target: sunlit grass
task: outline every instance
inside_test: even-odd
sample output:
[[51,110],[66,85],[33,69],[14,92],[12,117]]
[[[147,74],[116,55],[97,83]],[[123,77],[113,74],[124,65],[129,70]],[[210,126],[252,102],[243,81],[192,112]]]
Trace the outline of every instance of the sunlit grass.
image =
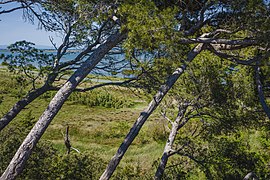
[[[114,109],[116,108],[107,108],[99,106],[90,107],[71,100],[66,101],[62,108],[53,120],[42,137],[42,139],[52,142],[54,147],[62,154],[66,154],[66,148],[64,144],[64,135],[66,127],[69,126],[69,135],[72,146],[80,150],[81,153],[89,153],[93,152],[106,162],[110,160],[115,153],[129,131],[135,121],[148,103],[146,99],[149,98],[139,91],[130,90],[122,87],[109,86],[101,88],[100,90],[111,93],[115,97],[121,99],[126,99],[131,102],[133,102],[133,106]],[[156,142],[153,137],[153,133],[156,129],[156,121],[160,121],[160,116],[157,114],[153,114],[145,124],[140,133],[133,143],[121,162],[120,166],[124,166],[128,164],[133,165],[137,163],[143,166],[145,170],[151,168],[153,162],[159,158],[163,150],[164,143]],[[0,84],[4,82],[8,85],[1,87],[1,95],[4,101],[0,104],[1,114],[6,113],[19,98],[27,92],[27,88],[23,89],[23,94],[20,94],[20,90],[15,80],[11,74],[6,77],[7,70],[1,70],[0,75],[2,76]],[[31,116],[36,122],[46,108],[53,96],[54,92],[50,94],[41,96],[29,105],[15,118],[11,124],[17,122],[31,112]]]

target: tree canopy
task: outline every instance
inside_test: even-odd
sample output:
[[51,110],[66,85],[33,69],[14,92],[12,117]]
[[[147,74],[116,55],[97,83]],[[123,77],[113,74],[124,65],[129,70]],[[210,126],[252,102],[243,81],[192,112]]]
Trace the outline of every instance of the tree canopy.
[[[57,51],[46,80],[40,91],[29,92],[24,99],[24,103],[18,108],[20,101],[0,120],[1,130],[27,105],[40,95],[53,88],[52,84],[61,73],[68,70],[74,70],[67,81],[62,84],[46,109],[27,136],[2,176],[7,179],[14,179],[22,170],[33,149],[66,100],[70,95],[90,72],[111,53],[116,51],[124,56],[129,65],[129,74],[137,81],[129,86],[138,87],[153,95],[152,101],[140,115],[106,168],[100,179],[109,179],[131,144],[148,118],[159,106],[167,93],[169,93],[165,100],[172,105],[176,102],[178,109],[173,106],[168,107],[169,111],[178,112],[178,116],[172,115],[173,120],[170,136],[172,144],[166,144],[164,151],[165,157],[168,149],[174,146],[173,141],[183,145],[177,153],[181,156],[178,160],[182,162],[184,156],[195,162],[190,168],[203,172],[206,178],[241,178],[250,171],[254,171],[263,178],[267,178],[267,170],[263,170],[262,162],[268,159],[261,156],[256,159],[258,166],[253,158],[255,152],[245,147],[241,141],[246,135],[243,129],[253,130],[265,126],[270,120],[270,110],[268,105],[269,89],[269,29],[270,5],[269,1],[260,0],[238,1],[225,0],[183,1],[178,0],[164,1],[160,0],[106,1],[64,0],[66,1],[19,1],[18,8],[0,11],[0,15],[4,13],[9,13],[20,8],[24,9],[29,20],[37,19],[41,26],[47,30],[61,33],[63,37],[63,43],[58,46],[54,44]],[[71,48],[78,48],[81,52],[73,59],[65,62],[61,59]],[[23,53],[23,57],[19,56],[19,60],[14,59],[9,61],[9,65],[16,69],[13,63],[20,63],[25,66],[17,66],[27,71],[24,61],[27,56]],[[159,167],[163,172],[157,172],[155,178],[161,180],[166,163]],[[218,164],[226,158],[233,166]],[[182,173],[186,174],[190,167],[186,166],[183,171],[175,173],[177,176]],[[45,58],[48,64],[51,60],[41,55],[37,57],[40,62]],[[183,136],[186,131],[194,131],[194,135]],[[202,132],[194,138],[196,130],[195,125]],[[35,56],[40,54],[33,49]],[[11,3],[11,1],[5,1],[1,4]],[[179,137],[175,137],[177,133],[181,132]],[[205,160],[197,160],[204,156]],[[184,124],[187,129],[181,129]],[[27,52],[31,54],[31,47]],[[172,126],[177,122],[179,126]],[[235,161],[234,156],[240,159]],[[212,152],[211,147],[216,147]],[[242,165],[247,162],[247,166]]]

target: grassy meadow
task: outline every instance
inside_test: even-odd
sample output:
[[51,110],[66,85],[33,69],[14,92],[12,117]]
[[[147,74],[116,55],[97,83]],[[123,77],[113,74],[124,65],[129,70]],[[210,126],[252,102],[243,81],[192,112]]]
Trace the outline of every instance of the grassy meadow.
[[[148,104],[152,95],[146,94],[141,90],[116,86],[104,86],[104,87],[81,93],[74,92],[65,103],[60,111],[49,126],[38,145],[43,147],[47,146],[46,142],[51,143],[57,154],[55,159],[49,161],[53,164],[48,171],[48,176],[44,177],[43,179],[86,179],[98,179],[109,161],[115,153],[127,134],[140,113]],[[245,169],[258,168],[257,173],[263,177],[268,177],[265,165],[269,164],[269,132],[262,128],[254,127],[240,129],[235,133],[221,133],[211,136],[208,142],[207,136],[198,140],[194,140],[194,148],[198,148],[196,154],[202,153],[202,156],[209,152],[208,162],[209,167],[213,169],[213,175],[219,176],[220,173],[225,176],[241,177],[248,171]],[[123,158],[112,179],[152,179],[157,166],[157,160],[161,157],[165,143],[168,137],[167,122],[160,114],[160,109],[157,109],[146,122],[139,134],[132,144]],[[15,151],[21,142],[12,141],[12,136],[19,136],[20,141],[24,139],[27,134],[46,108],[56,91],[51,91],[44,94],[29,105],[0,133],[0,142],[1,140],[5,143],[0,145],[0,163],[1,161],[1,153],[8,157],[3,160],[5,165],[0,166],[0,170],[4,171]],[[0,113],[2,117],[12,106],[16,102],[28,92],[30,87],[20,76],[12,73],[5,68],[0,68]],[[199,167],[184,157],[174,156],[169,159],[170,167],[167,171],[168,176],[164,179],[171,179],[174,174],[181,174],[188,179],[208,179]],[[39,177],[40,171],[48,160],[43,160],[44,165],[39,165],[39,162],[31,161],[33,167],[39,167],[34,170],[31,166],[22,173],[25,177],[35,178],[35,173]],[[76,157],[77,152],[73,151],[67,156],[64,141],[64,134],[67,126],[69,126],[69,134],[71,145],[81,152],[80,157]],[[195,121],[186,127],[178,132],[180,137],[177,141],[181,144],[181,140],[185,140],[190,135],[189,127],[196,126],[198,122]],[[91,76],[85,81],[81,83],[79,88],[86,88],[97,84],[89,80],[96,77]],[[19,134],[12,134],[13,132],[8,132],[10,127],[18,128],[18,125],[20,130],[14,132]],[[86,163],[78,168],[78,163]],[[217,150],[211,151],[211,145]],[[36,155],[33,156],[37,159],[41,158]],[[45,156],[40,151],[41,157]],[[39,85],[42,85],[42,78]],[[112,79],[117,81],[122,79]],[[27,177],[27,173],[32,174]],[[246,162],[250,163],[247,167]],[[19,132],[23,129],[25,132]],[[241,166],[240,170],[236,169]],[[69,168],[70,172],[66,173]],[[77,174],[72,171],[76,170]],[[93,178],[91,173],[94,173]]]
[[[65,154],[66,150],[64,143],[64,138],[65,128],[69,125],[69,132],[71,145],[77,149],[82,153],[95,153],[107,163],[117,150],[123,140],[142,110],[146,107],[150,98],[138,90],[121,87],[112,86],[108,86],[96,89],[90,92],[78,93],[73,93],[49,126],[42,139],[50,141],[53,145],[60,153]],[[120,166],[132,165],[136,164],[142,168],[141,171],[148,171],[152,166],[154,161],[160,157],[164,147],[166,135],[163,124],[166,121],[161,117],[157,111],[146,123],[138,136],[129,149],[121,162]],[[0,71],[0,101],[0,111],[1,115],[5,114],[12,106],[16,102],[28,91],[28,86],[21,88],[18,82],[18,76],[11,73],[3,67]],[[49,103],[55,92],[51,91],[41,96],[25,108],[8,126],[11,126],[26,117],[30,117],[34,123],[38,119]],[[88,87],[94,84],[88,80],[79,87]],[[72,153],[76,153],[74,150]]]

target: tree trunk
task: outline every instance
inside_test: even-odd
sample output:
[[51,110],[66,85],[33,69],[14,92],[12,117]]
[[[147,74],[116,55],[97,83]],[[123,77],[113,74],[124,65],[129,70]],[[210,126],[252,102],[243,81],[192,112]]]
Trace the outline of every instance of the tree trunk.
[[263,109],[270,120],[270,109],[267,104],[265,100],[264,94],[263,91],[263,86],[260,79],[260,68],[257,63],[257,66],[255,68],[255,76],[257,88],[258,93],[259,97],[259,100]]
[[165,146],[160,163],[155,174],[155,178],[156,180],[160,180],[162,177],[164,173],[165,169],[168,159],[172,154],[173,148],[173,144],[175,139],[177,135],[178,130],[184,126],[188,121],[190,119],[186,118],[185,119],[185,114],[189,106],[188,105],[184,105],[179,108],[179,111],[177,116],[174,122],[170,123],[172,124],[172,128],[170,132],[170,134]]
[[20,111],[37,98],[43,94],[50,89],[48,85],[45,85],[33,91],[28,94],[27,95],[27,96],[23,98],[14,104],[14,105],[0,120],[0,131],[6,127],[17,115]]
[[172,124],[172,128],[168,139],[165,146],[160,163],[155,174],[155,179],[159,180],[160,179],[161,179],[164,173],[167,162],[170,155],[171,149],[172,151],[173,144],[177,134],[179,123],[180,122],[173,122]]
[[56,115],[61,108],[65,101],[77,86],[101,60],[105,55],[109,51],[125,38],[126,38],[127,34],[125,33],[117,33],[107,38],[107,41],[96,49],[82,65],[69,79],[63,86],[56,94],[49,104],[47,108],[34,126],[21,145],[14,156],[9,165],[1,177],[0,180],[6,179],[11,180],[16,178],[22,171],[26,162],[30,155],[34,147],[37,143],[41,137],[52,120]]
[[255,173],[251,172],[249,173],[245,176],[243,180],[247,180],[251,178],[253,179],[251,180],[259,180],[259,179],[256,175]]
[[[120,146],[118,150],[109,163],[106,169],[100,178],[100,180],[102,180],[109,179],[112,175],[122,158],[130,145],[138,134],[141,128],[145,122],[151,114],[157,107],[159,105],[163,98],[172,87],[177,80],[183,73],[187,66],[185,63],[184,65],[176,70],[167,80],[166,84],[161,86],[158,92],[153,98],[153,99],[145,110],[145,111],[141,112],[140,116],[139,117],[134,124],[130,131],[127,135],[123,142]],[[203,44],[199,44],[188,54],[186,62],[188,62],[187,63],[191,61],[201,52],[203,48]]]

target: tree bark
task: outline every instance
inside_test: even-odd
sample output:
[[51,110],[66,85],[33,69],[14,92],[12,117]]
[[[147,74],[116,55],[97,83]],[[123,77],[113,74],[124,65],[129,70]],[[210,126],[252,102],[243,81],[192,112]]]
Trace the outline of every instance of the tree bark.
[[29,104],[46,92],[52,89],[51,85],[55,80],[56,76],[57,78],[57,73],[53,72],[54,73],[49,74],[47,79],[45,83],[42,87],[39,88],[34,90],[35,91],[30,92],[23,98],[14,104],[12,108],[0,119],[0,131],[6,127],[20,112],[22,110]]
[[2,180],[7,179],[11,180],[16,178],[22,171],[26,162],[30,155],[34,147],[37,143],[49,125],[52,120],[56,115],[61,108],[65,101],[77,86],[101,60],[105,55],[107,53],[120,42],[126,38],[127,33],[119,33],[119,32],[115,34],[108,37],[106,42],[98,47],[89,57],[82,65],[69,79],[63,86],[56,94],[49,104],[47,108],[34,126],[21,145],[14,156],[9,165],[3,174],[0,179]]
[[64,138],[64,142],[67,149],[67,154],[70,154],[71,144],[70,145],[69,134],[69,126],[67,126],[66,131],[65,137]]
[[168,139],[164,148],[164,150],[161,158],[160,163],[155,174],[155,179],[161,179],[164,173],[167,162],[170,155],[170,153],[172,150],[173,144],[177,134],[179,124],[180,123],[176,121],[172,123],[172,128]]
[[189,119],[184,117],[188,107],[188,105],[186,105],[180,107],[178,114],[174,122],[170,123],[172,124],[172,129],[171,129],[169,137],[164,148],[164,149],[160,163],[155,174],[155,178],[156,180],[160,180],[162,177],[164,173],[168,160],[168,159],[172,154],[173,156],[173,144],[177,135],[178,130],[184,126],[188,121]]
[[260,79],[260,68],[257,63],[257,66],[255,68],[255,77],[257,88],[259,99],[259,100],[264,111],[270,120],[270,109],[267,104],[265,100],[264,94],[263,91],[263,86]]
[[[141,128],[145,122],[152,113],[155,110],[162,100],[167,93],[172,87],[177,80],[183,73],[187,66],[187,64],[184,64],[173,73],[167,80],[166,84],[161,86],[158,92],[153,98],[153,99],[148,106],[144,111],[140,113],[140,115],[134,124],[130,131],[125,138],[123,142],[120,146],[118,150],[109,163],[106,169],[100,178],[100,180],[106,180],[110,178],[127,150],[135,138],[138,134]],[[186,62],[190,62],[201,52],[203,48],[203,44],[199,44],[188,54]]]
[[253,179],[251,180],[259,180],[259,179],[256,175],[255,173],[251,172],[249,173],[245,176],[243,180],[247,180],[251,178]]
[[17,115],[20,111],[37,98],[43,94],[47,91],[49,90],[49,86],[47,85],[42,86],[42,87],[35,90],[31,92],[25,97],[14,104],[14,105],[0,120],[0,131],[6,127]]

